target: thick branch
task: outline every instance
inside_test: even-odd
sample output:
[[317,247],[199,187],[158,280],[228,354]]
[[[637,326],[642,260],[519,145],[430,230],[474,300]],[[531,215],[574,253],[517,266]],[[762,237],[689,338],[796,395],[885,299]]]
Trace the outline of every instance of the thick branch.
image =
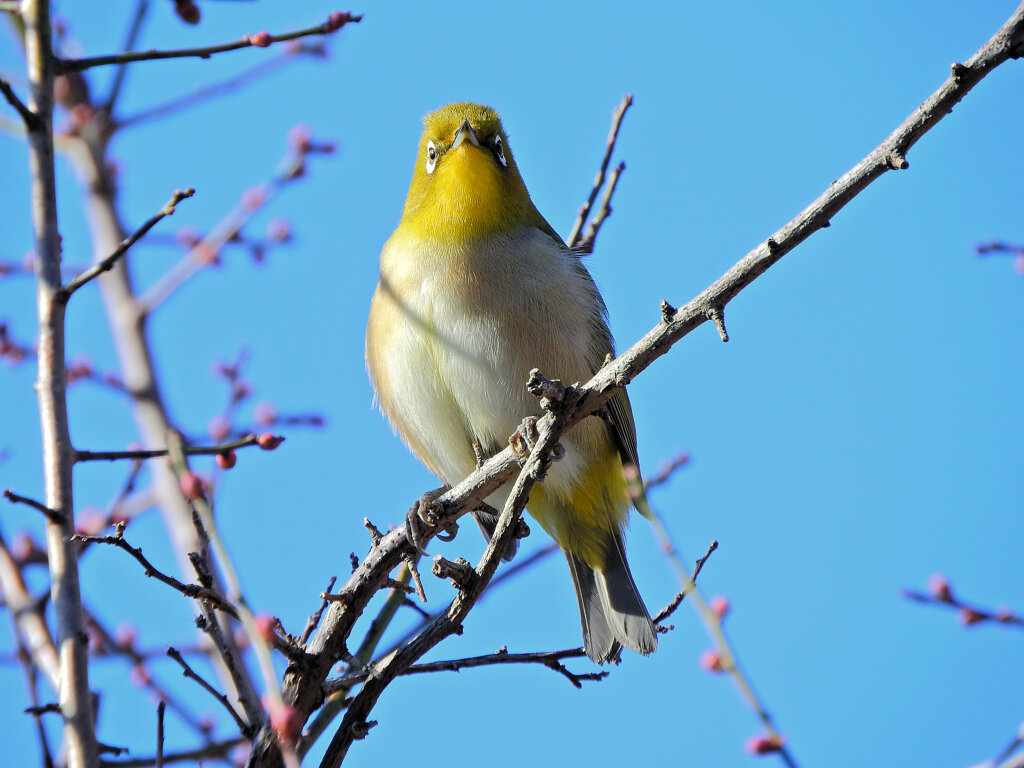
[[[665,318],[621,356],[605,365],[580,391],[580,396],[567,411],[559,414],[557,429],[551,413],[538,420],[538,429],[557,438],[565,430],[601,408],[618,391],[694,329],[710,319],[708,309],[724,305],[814,231],[826,227],[832,217],[869,184],[891,168],[901,166],[908,149],[951,110],[982,77],[1010,57],[1019,54],[1024,41],[1024,5],[1007,22],[1005,26],[857,166],[829,186],[821,196],[771,238],[750,252],[701,294]],[[385,535],[340,591],[351,596],[349,602],[332,605],[308,648],[312,657],[302,665],[290,665],[283,680],[283,697],[305,718],[319,704],[323,682],[340,653],[357,617],[392,569],[413,551],[404,525]],[[477,506],[515,474],[519,464],[510,447],[488,460],[482,467],[437,500],[444,511],[427,535],[444,530],[461,515]],[[279,765],[272,729],[263,728],[251,756],[250,765]],[[356,726],[367,709],[350,710],[345,720]],[[378,695],[383,681],[370,680]]]
[[67,764],[72,768],[94,768],[99,762],[88,676],[88,661],[77,561],[78,546],[70,540],[74,532],[72,473],[75,454],[70,440],[66,401],[65,336],[65,304],[57,299],[61,286],[61,258],[57,216],[52,123],[54,80],[54,62],[49,0],[37,0],[23,4],[24,38],[31,97],[28,109],[37,116],[38,124],[28,127],[32,214],[36,259],[38,335],[36,388],[41,425],[46,507],[61,513],[60,520],[50,519],[45,526],[60,668],[59,704],[63,721]]
[[141,61],[180,58],[199,58],[206,59],[219,53],[250,47],[266,47],[271,44],[313,35],[323,35],[332,34],[347,23],[361,21],[362,15],[339,14],[344,20],[331,19],[319,25],[304,29],[275,35],[260,33],[245,36],[240,40],[234,42],[204,47],[162,51],[154,50],[107,55],[80,59],[57,60],[57,74],[65,74],[104,65],[133,63]]

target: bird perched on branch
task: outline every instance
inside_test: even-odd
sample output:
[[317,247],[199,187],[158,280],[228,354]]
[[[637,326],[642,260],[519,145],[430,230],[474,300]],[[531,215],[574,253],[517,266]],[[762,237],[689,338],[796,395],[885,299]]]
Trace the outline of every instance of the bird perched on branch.
[[[451,487],[476,469],[478,447],[487,457],[501,450],[525,418],[539,413],[538,403],[524,384],[535,366],[547,376],[569,382],[589,380],[613,350],[604,302],[578,255],[567,246],[534,206],[512,155],[499,115],[491,107],[455,102],[426,116],[412,180],[399,225],[381,252],[379,282],[371,304],[366,343],[367,366],[381,408],[413,453]],[[622,464],[638,465],[635,430],[628,396],[621,390],[608,404],[609,419],[587,418],[562,437],[564,455],[532,491],[527,509],[560,546],[567,559],[578,597],[586,653],[597,663],[615,658],[621,645],[645,655],[657,649],[656,631],[631,576],[625,555],[623,533],[631,506]],[[487,536],[493,531],[497,518],[486,513],[474,513]],[[508,484],[487,501],[500,510],[509,491]]]

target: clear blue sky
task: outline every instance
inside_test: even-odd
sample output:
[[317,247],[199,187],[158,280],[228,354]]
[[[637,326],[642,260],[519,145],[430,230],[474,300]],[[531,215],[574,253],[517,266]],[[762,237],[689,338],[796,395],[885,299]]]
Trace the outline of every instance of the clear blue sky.
[[[362,360],[363,330],[380,248],[397,221],[412,169],[422,114],[450,100],[480,100],[500,109],[534,202],[564,236],[590,187],[615,103],[633,91],[617,154],[628,166],[589,267],[605,295],[620,348],[657,323],[659,299],[682,305],[869,152],[1013,12],[1012,2],[654,3],[627,12],[621,3],[371,5],[363,22],[332,40],[329,60],[296,64],[243,91],[117,137],[123,210],[131,227],[153,214],[176,187],[195,186],[198,194],[157,231],[210,227],[278,162],[288,128],[301,121],[340,145],[252,222],[255,235],[276,216],[290,220],[297,238],[256,266],[240,251],[189,283],[154,318],[152,332],[172,413],[185,429],[201,434],[225,397],[209,366],[248,346],[256,395],[284,412],[323,412],[324,431],[292,430],[277,453],[245,453],[227,477],[217,508],[251,604],[298,632],[330,575],[347,575],[349,553],[367,550],[364,514],[381,527],[399,522],[411,501],[436,484],[374,411]],[[891,765],[967,766],[997,754],[1024,716],[1019,632],[987,626],[964,630],[953,614],[904,602],[897,593],[943,571],[963,596],[1024,611],[1024,472],[1024,344],[1024,279],[1006,258],[977,259],[974,244],[993,237],[1023,243],[1024,61],[1001,66],[910,152],[910,171],[886,175],[728,306],[729,344],[702,327],[630,387],[646,469],[686,449],[693,462],[652,499],[690,560],[715,537],[722,544],[701,577],[702,590],[733,601],[727,627],[745,667],[802,766]],[[628,655],[608,679],[578,691],[544,668],[495,668],[402,679],[388,690],[373,714],[380,724],[351,754],[352,765],[452,764],[613,766],[662,760],[693,766],[748,766],[742,742],[760,729],[729,682],[700,670],[697,656],[711,644],[692,611],[682,609],[651,659]],[[433,658],[568,647],[579,643],[578,615],[565,565],[557,557],[491,594]],[[111,626],[133,621],[146,648],[191,640],[189,608],[118,552],[92,550],[81,565],[92,604]],[[203,1],[204,23],[191,29],[171,17],[171,2],[154,2],[142,47],[186,47],[315,24],[337,5]],[[33,371],[28,365],[0,370],[0,486],[41,496]],[[189,91],[275,53],[239,51],[212,61],[147,62],[131,70],[122,103],[125,115]],[[126,666],[109,660],[95,665],[103,741],[151,753],[155,716],[146,695],[126,689]],[[70,391],[71,428],[78,448],[119,448],[134,439],[130,416],[118,396],[85,384]],[[0,135],[0,258],[20,260],[30,247],[24,147]],[[19,670],[0,667],[0,740],[11,765],[38,763]],[[87,54],[116,49],[133,2],[59,4]],[[644,520],[637,518],[628,545],[640,590],[655,610],[679,587]],[[116,364],[94,287],[75,297],[69,316],[69,353],[90,355],[103,370]],[[79,264],[90,256],[79,191],[62,163],[59,188],[66,259]],[[34,335],[31,281],[0,280],[0,315],[23,340]],[[121,484],[119,468],[88,466],[75,471],[78,508],[105,506]],[[131,525],[128,536],[158,562],[174,568],[156,515]],[[154,280],[180,257],[175,249],[154,245],[131,253],[139,283]],[[0,507],[3,536],[39,527],[26,508]],[[477,559],[483,542],[468,528],[454,544],[430,550]],[[21,72],[18,47],[7,33],[0,44],[0,69]],[[192,691],[169,661],[154,671],[174,689]],[[427,577],[433,606],[452,597],[448,585]],[[168,746],[191,745],[181,725],[169,718]],[[228,734],[227,718],[195,693]],[[102,94],[110,72],[96,72],[92,82]],[[9,625],[1,623],[0,648],[11,647]]]

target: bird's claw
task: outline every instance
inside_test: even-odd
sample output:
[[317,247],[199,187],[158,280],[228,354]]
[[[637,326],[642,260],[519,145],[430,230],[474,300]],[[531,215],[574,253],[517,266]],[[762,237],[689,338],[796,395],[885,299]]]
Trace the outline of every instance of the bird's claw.
[[[424,547],[426,535],[425,527],[435,527],[444,508],[435,499],[447,490],[446,486],[434,491],[426,493],[412,505],[406,515],[407,538],[419,554],[427,555]],[[444,532],[453,537],[452,526],[448,526]]]
[[515,432],[509,439],[509,443],[518,459],[522,462],[527,459],[535,446],[539,436],[536,417],[531,416],[524,419]]

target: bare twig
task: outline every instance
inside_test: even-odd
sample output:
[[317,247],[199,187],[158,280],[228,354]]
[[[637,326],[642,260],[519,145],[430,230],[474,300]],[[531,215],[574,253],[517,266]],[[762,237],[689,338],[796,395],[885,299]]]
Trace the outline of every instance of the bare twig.
[[212,695],[228,712],[239,728],[240,732],[243,736],[251,735],[252,726],[246,723],[230,703],[226,696],[218,691],[192,668],[185,660],[177,649],[169,647],[166,652],[167,656],[173,659],[182,667],[184,676],[195,681]]
[[116,262],[120,258],[140,239],[162,219],[173,214],[178,203],[193,196],[195,191],[192,187],[184,190],[176,189],[170,199],[157,214],[152,217],[129,237],[123,241],[113,253],[76,276],[58,291],[58,300],[67,301],[74,292],[91,280],[110,270]]
[[605,221],[612,214],[611,200],[617,187],[618,181],[625,168],[625,162],[620,162],[611,172],[602,197],[601,205],[597,213],[589,221],[585,232],[579,240],[579,244],[575,248],[576,252],[582,256],[593,252],[599,230]]
[[[596,199],[605,182],[605,178],[622,121],[633,100],[632,94],[627,93],[613,112],[611,125],[606,144],[605,152],[588,198],[580,208],[575,221],[566,242],[571,247],[575,247],[581,244],[581,233]],[[593,235],[596,237],[596,228]]]
[[118,535],[96,536],[88,536],[76,534],[72,537],[76,541],[107,544],[114,546],[128,553],[142,565],[146,576],[154,578],[176,590],[186,597],[209,602],[218,609],[232,616],[237,618],[237,610],[228,600],[210,588],[192,583],[184,583],[175,578],[164,573],[155,567],[143,554],[141,548],[132,547],[121,535],[119,531]]
[[272,58],[263,60],[239,74],[219,82],[201,88],[191,93],[142,110],[134,114],[117,119],[117,128],[125,128],[157,118],[167,116],[202,103],[212,98],[228,93],[264,76],[288,63],[297,59],[299,54],[306,53],[311,49],[304,48],[296,52],[287,51]]
[[988,622],[1024,629],[1024,617],[1008,608],[986,609],[974,604],[966,602],[957,597],[943,576],[932,576],[930,587],[930,594],[908,589],[901,590],[902,597],[915,602],[940,606],[957,611],[960,620],[966,627]]
[[688,453],[683,452],[672,459],[662,464],[657,473],[644,479],[644,489],[645,493],[649,492],[653,489],[667,482],[675,473],[679,469],[686,465],[689,461],[690,457]]
[[[195,749],[163,754],[163,765],[186,762],[193,764],[204,764],[208,761],[227,758],[232,749],[246,740],[241,737],[213,743]],[[148,768],[156,765],[156,756],[150,756],[120,760],[108,760],[101,763],[104,768]]]
[[[570,671],[560,663],[564,659],[585,657],[585,652],[581,646],[576,648],[549,652],[520,653],[512,654],[503,648],[493,654],[412,665],[401,673],[402,676],[445,671],[459,671],[463,669],[485,666],[512,664],[540,664],[561,674],[577,688],[581,688],[584,681],[598,681],[608,676],[608,671],[577,674]],[[351,673],[325,682],[325,692],[330,694],[340,690],[346,690],[366,680],[372,671],[362,671]]]
[[177,58],[199,58],[206,59],[215,54],[254,46],[259,47],[266,47],[274,43],[291,40],[312,35],[325,35],[333,33],[348,23],[361,21],[362,16],[345,13],[336,15],[343,18],[334,19],[335,13],[327,22],[301,30],[274,35],[263,32],[246,36],[235,42],[204,47],[162,51],[156,50],[133,52],[77,59],[58,59],[56,66],[58,75],[81,71],[98,66]]
[[[666,606],[656,613],[652,620],[655,624],[659,624],[670,616],[675,611],[685,598],[692,591],[687,585],[676,594],[676,595]],[[695,585],[697,578],[711,554],[718,548],[718,540],[713,540],[709,545],[704,555],[697,560],[693,571],[689,578],[689,582]]]
[[2,93],[7,101],[20,115],[27,131],[37,130],[41,125],[39,116],[25,105],[17,95],[8,81],[4,79],[0,78],[0,93]]
[[[122,50],[128,52],[133,50],[140,34],[143,22],[148,11],[149,0],[137,0],[135,9]],[[127,63],[122,63],[116,69],[108,96],[103,106],[103,110],[109,115],[112,113],[122,87],[127,71]]]
[[35,509],[43,514],[50,522],[59,524],[63,522],[64,516],[60,512],[49,507],[33,499],[19,495],[8,489],[3,490],[4,497],[12,503],[20,503]]
[[[75,459],[78,462],[151,459],[169,455],[169,448],[116,451],[75,451]],[[254,434],[250,434],[237,440],[215,446],[183,446],[182,451],[186,456],[199,455],[219,455],[235,449],[259,444],[260,437]]]
[[337,580],[337,576],[332,576],[330,579],[324,594],[321,604],[315,613],[310,616],[299,638],[299,644],[304,646],[307,642],[309,637],[319,624],[322,615],[329,603],[327,596],[330,594]]

